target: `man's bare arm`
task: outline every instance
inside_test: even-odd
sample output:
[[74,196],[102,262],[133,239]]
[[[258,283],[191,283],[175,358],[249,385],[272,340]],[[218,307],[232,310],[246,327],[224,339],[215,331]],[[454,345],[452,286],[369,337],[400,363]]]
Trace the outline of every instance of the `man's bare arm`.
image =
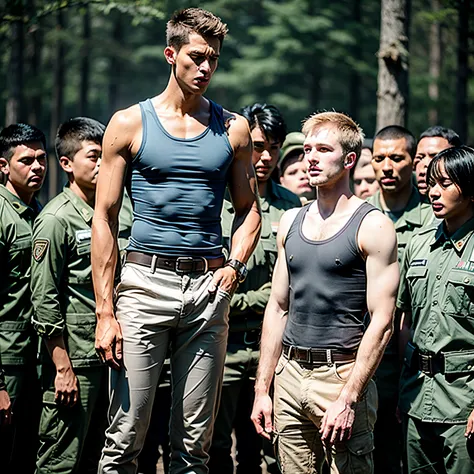
[[[258,198],[256,179],[252,162],[252,141],[247,121],[242,117],[237,115],[231,122],[229,129],[229,139],[234,150],[234,157],[229,174],[228,186],[235,212],[235,217],[233,222],[230,254],[229,258],[236,259],[245,264],[257,245],[260,234],[261,224],[261,215]],[[214,292],[217,286],[226,291],[232,292],[236,285],[236,274],[234,268],[226,267],[215,272],[214,278],[209,290]]]
[[113,116],[107,128],[103,139],[102,156],[96,193],[96,199],[92,229],[91,258],[97,318],[96,339],[96,348],[100,357],[112,367],[116,369],[120,368],[122,338],[120,328],[115,318],[113,303],[114,279],[118,256],[117,238],[118,226],[118,216],[121,205],[127,166],[131,159],[134,142],[140,122],[139,110],[133,107],[124,111],[118,112]]
[[354,405],[359,399],[375,371],[393,332],[393,319],[397,292],[399,281],[399,268],[397,260],[397,243],[395,231],[392,222],[378,211],[373,211],[362,222],[359,232],[359,245],[366,257],[367,289],[367,303],[371,318],[370,324],[366,330],[360,344],[353,369],[337,401],[330,406],[324,415],[321,428],[322,438],[334,442],[338,436],[341,440],[350,438],[354,416]]
[[251,418],[255,426],[257,433],[269,439],[272,431],[272,403],[269,393],[277,363],[282,351],[282,340],[287,321],[289,285],[289,278],[286,261],[284,242],[289,229],[299,209],[291,209],[282,216],[277,235],[277,244],[278,256],[275,266],[272,281],[272,288],[270,298],[266,308],[263,323],[260,351],[260,357],[255,386],[255,400]]

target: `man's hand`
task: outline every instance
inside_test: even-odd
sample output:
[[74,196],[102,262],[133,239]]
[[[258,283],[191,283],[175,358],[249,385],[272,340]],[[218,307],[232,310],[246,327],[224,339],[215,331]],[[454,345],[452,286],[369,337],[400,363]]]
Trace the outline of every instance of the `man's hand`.
[[271,433],[273,432],[272,417],[272,402],[271,398],[267,393],[262,395],[256,395],[255,398],[253,408],[251,415],[251,419],[256,429],[257,433],[267,439],[271,440]]
[[338,433],[339,435],[339,441],[344,441],[350,439],[355,416],[355,412],[351,405],[343,401],[338,399],[329,406],[323,417],[320,431],[322,440],[332,444],[338,441]]
[[471,436],[474,432],[474,410],[473,410],[470,415],[468,419],[467,424],[465,435],[467,437]]
[[225,266],[215,271],[213,278],[208,289],[209,293],[216,293],[218,286],[222,290],[232,295],[236,288],[238,284],[237,273],[235,269],[229,266]]
[[115,317],[109,316],[111,317],[101,317],[97,319],[96,333],[95,348],[102,362],[104,362],[113,369],[120,370],[122,365],[122,334],[119,322]]
[[11,406],[11,402],[8,394],[6,390],[0,390],[0,425],[10,425],[12,416]]
[[71,407],[75,405],[78,399],[79,390],[78,386],[78,382],[71,365],[63,370],[56,371],[55,386],[55,399],[56,403],[67,406]]

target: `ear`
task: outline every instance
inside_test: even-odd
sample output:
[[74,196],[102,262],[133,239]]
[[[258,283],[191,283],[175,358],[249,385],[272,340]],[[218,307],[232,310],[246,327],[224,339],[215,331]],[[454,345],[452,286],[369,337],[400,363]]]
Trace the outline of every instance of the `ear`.
[[9,163],[5,158],[1,157],[0,158],[0,171],[6,175],[10,174],[9,173]]
[[67,173],[72,173],[71,161],[68,157],[64,156],[61,156],[59,160],[61,166],[63,170]]
[[164,55],[166,60],[168,64],[172,65],[175,64],[176,60],[177,53],[175,49],[173,47],[169,46],[167,46],[164,51]]
[[344,168],[346,169],[350,169],[354,167],[356,163],[356,160],[357,156],[355,152],[350,152],[345,156],[344,161]]

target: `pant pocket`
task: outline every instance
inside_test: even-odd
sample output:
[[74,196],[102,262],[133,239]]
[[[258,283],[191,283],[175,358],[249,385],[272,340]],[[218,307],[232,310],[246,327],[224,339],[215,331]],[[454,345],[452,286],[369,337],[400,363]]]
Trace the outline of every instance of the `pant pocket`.
[[349,457],[350,474],[365,474],[372,473],[374,469],[373,462],[374,438],[371,431],[351,438],[347,442],[347,454]]
[[56,441],[58,437],[59,427],[59,418],[58,407],[55,400],[55,393],[51,391],[46,391],[43,395],[42,409],[39,430],[40,439]]

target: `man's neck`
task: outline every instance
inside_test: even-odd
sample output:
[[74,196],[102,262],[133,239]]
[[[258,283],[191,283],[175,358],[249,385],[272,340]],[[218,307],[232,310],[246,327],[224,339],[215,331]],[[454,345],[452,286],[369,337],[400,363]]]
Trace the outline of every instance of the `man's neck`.
[[91,207],[94,208],[95,202],[95,188],[94,190],[84,189],[80,187],[79,187],[77,183],[73,181],[74,182],[70,182],[69,186],[70,190]]
[[332,186],[323,186],[317,188],[317,203],[320,215],[324,219],[335,213],[337,213],[353,195],[350,189],[348,180],[344,179],[340,180]]
[[268,194],[269,190],[268,180],[266,181],[262,181],[258,182],[258,192],[260,197],[265,198],[267,197],[267,192]]
[[411,180],[407,185],[396,193],[384,193],[383,189],[380,190],[380,203],[383,210],[393,212],[403,211],[407,206],[413,191],[413,185]]
[[7,181],[5,185],[5,186],[8,190],[22,201],[27,205],[29,206],[34,196],[34,192],[28,193],[21,190],[17,188],[9,181]]
[[172,74],[166,88],[158,97],[159,102],[169,108],[177,112],[181,112],[183,116],[187,114],[192,115],[200,110],[205,102],[205,100],[202,95],[186,93],[178,84],[173,75]]

